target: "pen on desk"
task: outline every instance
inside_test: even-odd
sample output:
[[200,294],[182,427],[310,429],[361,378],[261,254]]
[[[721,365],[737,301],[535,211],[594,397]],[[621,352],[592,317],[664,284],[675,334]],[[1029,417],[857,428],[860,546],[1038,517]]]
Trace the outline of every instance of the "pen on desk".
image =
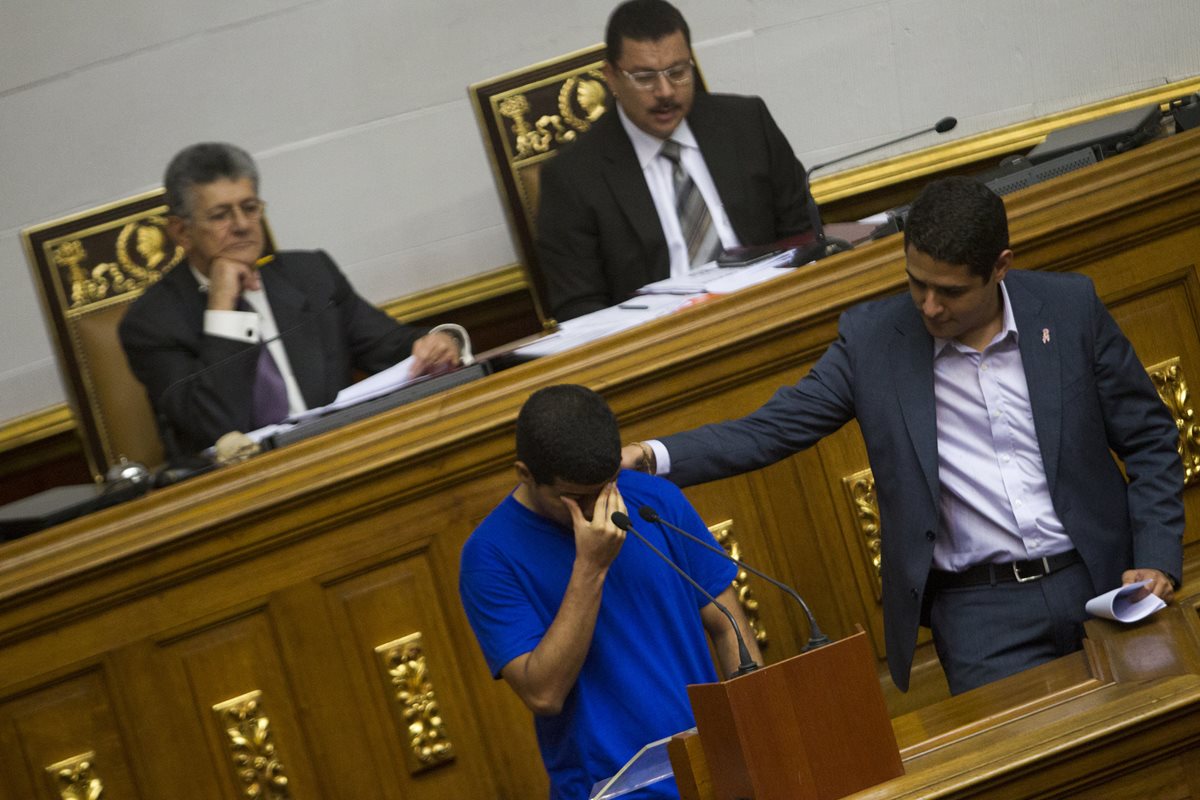
[[644,304],[640,304],[622,303],[618,307],[622,309],[633,310],[646,310],[650,307]]

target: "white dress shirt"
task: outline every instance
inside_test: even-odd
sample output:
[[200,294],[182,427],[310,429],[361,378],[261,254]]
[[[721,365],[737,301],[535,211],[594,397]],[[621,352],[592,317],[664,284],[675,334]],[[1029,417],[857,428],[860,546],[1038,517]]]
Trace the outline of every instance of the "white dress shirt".
[[[675,278],[688,276],[690,270],[687,244],[684,239],[676,209],[672,163],[659,154],[664,141],[643,131],[631,122],[618,104],[617,110],[622,124],[633,146],[655,206],[668,248],[670,263],[670,277]],[[741,245],[731,225],[697,142],[685,118],[671,136],[681,147],[681,163],[704,198],[724,250]]]
[[[268,349],[274,359],[284,380],[288,398],[289,417],[308,409],[298,385],[282,340],[277,338],[279,332],[265,290],[244,290],[242,296],[254,311],[224,310],[206,309],[204,317],[204,333],[254,344],[266,340]],[[189,267],[199,283],[201,291],[207,295],[210,280],[189,263]]]

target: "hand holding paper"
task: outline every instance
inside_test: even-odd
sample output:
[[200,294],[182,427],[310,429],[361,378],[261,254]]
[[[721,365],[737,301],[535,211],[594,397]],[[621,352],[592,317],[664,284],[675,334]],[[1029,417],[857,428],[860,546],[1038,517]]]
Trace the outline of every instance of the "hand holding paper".
[[1167,604],[1155,594],[1148,594],[1143,598],[1136,601],[1132,599],[1142,588],[1151,584],[1150,579],[1139,582],[1127,584],[1089,600],[1084,608],[1094,616],[1127,623],[1138,621],[1163,608]]

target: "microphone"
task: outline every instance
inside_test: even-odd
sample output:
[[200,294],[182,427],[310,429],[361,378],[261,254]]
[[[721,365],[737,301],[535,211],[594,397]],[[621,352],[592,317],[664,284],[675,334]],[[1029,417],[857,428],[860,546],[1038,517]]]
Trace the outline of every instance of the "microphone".
[[670,558],[652,544],[634,528],[629,517],[620,511],[611,513],[610,519],[617,527],[626,532],[632,534],[663,560],[714,605],[729,621],[738,643],[740,664],[733,677],[738,677],[758,669],[759,665],[751,658],[740,630],[728,609],[702,587]]
[[945,133],[955,128],[958,120],[950,115],[937,121],[934,125],[864,149],[818,164],[808,170],[809,175],[823,168],[849,160],[908,140],[929,133],[935,132],[939,134]]
[[806,652],[831,643],[830,638],[821,631],[811,611],[805,602],[793,588],[751,566],[743,561],[728,554],[725,550],[702,539],[664,519],[649,505],[642,505],[638,512],[642,519],[649,523],[662,525],[708,549],[753,574],[765,580],[793,597],[803,610],[807,618],[810,628],[810,639],[800,652]]
[[843,240],[827,240],[825,234],[818,207],[812,194],[810,180],[812,174],[826,167],[846,161],[908,140],[932,132],[942,134],[955,128],[958,120],[950,115],[939,120],[932,126],[828,161],[819,163],[805,171],[805,185],[810,225],[814,233],[816,242],[820,247],[815,258],[819,260],[825,256],[851,249],[851,245]]

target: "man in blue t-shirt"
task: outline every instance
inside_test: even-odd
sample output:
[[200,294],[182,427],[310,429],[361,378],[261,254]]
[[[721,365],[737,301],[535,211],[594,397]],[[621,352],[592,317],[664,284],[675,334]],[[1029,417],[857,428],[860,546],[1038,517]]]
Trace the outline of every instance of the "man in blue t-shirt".
[[[535,729],[555,800],[587,798],[594,783],[615,774],[643,745],[694,726],[686,685],[717,680],[704,633],[710,635],[723,673],[730,676],[739,665],[738,644],[729,623],[715,605],[688,584],[641,541],[625,542],[625,533],[612,523],[611,514],[649,504],[664,519],[712,543],[712,535],[679,490],[667,481],[619,469],[621,444],[616,420],[602,397],[581,386],[561,385],[538,390],[524,404],[517,421],[517,488],[478,526],[463,548],[459,594],[493,676],[504,678],[535,715]],[[728,608],[744,633],[750,631],[731,585],[737,569],[733,564],[657,524],[636,529]],[[678,797],[670,780],[651,785],[629,798]],[[746,636],[752,658],[762,661],[752,636]]]

